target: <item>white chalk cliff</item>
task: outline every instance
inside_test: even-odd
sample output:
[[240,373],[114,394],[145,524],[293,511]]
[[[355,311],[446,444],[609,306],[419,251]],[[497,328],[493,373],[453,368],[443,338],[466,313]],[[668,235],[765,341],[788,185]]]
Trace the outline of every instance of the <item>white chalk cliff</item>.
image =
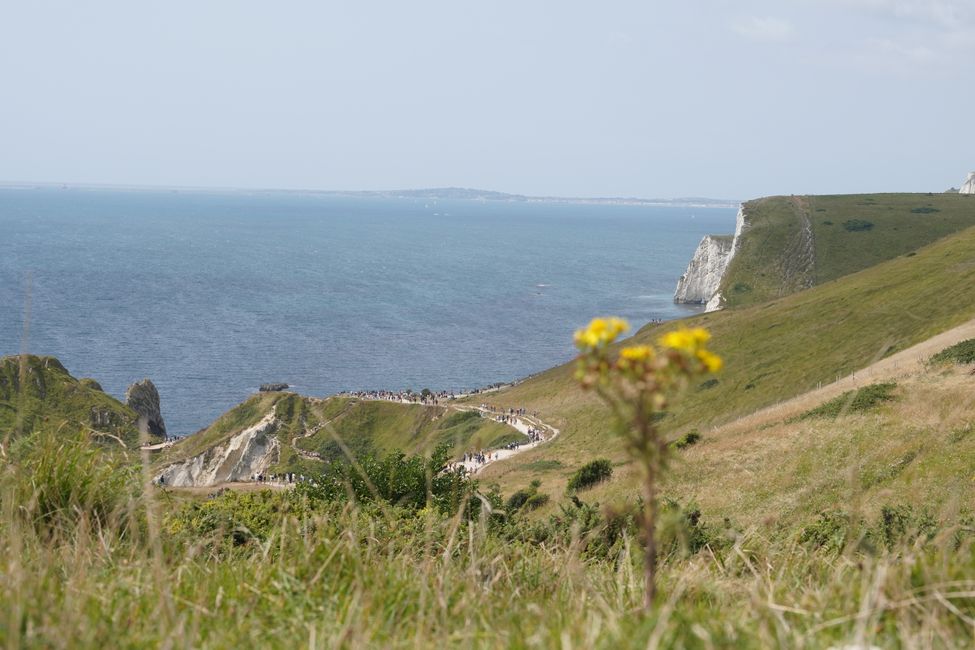
[[213,447],[195,456],[167,467],[155,478],[165,486],[182,487],[204,487],[237,480],[250,480],[254,474],[266,473],[267,468],[278,459],[279,442],[275,434],[280,424],[273,409],[259,422],[235,435],[224,443]]
[[678,281],[674,297],[674,302],[689,304],[704,304],[707,311],[715,311],[721,308],[720,285],[726,271],[738,248],[745,225],[744,209],[742,205],[737,213],[735,235],[720,236],[708,235],[703,238],[696,250],[685,272]]
[[965,182],[962,186],[959,193],[964,194],[975,194],[975,171],[970,172]]

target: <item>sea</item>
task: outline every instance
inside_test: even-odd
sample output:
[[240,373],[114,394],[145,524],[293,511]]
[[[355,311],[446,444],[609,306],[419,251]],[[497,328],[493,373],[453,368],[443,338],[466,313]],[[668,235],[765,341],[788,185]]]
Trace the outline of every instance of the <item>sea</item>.
[[268,382],[285,382],[303,394],[322,396],[345,390],[400,389],[462,390],[519,379],[572,359],[572,332],[596,315],[621,315],[637,326],[656,319],[678,319],[700,310],[672,303],[675,285],[703,234],[733,232],[736,208],[435,199],[283,192],[94,189],[46,187],[0,188],[0,355],[29,353],[57,356],[75,377],[94,377],[108,393],[122,399],[127,385],[146,376],[157,385],[169,434],[184,435],[197,431]]

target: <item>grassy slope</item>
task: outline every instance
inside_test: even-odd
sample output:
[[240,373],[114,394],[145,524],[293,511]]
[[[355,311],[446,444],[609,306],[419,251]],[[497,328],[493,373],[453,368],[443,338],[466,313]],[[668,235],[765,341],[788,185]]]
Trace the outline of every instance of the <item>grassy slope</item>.
[[[893,351],[907,347],[975,317],[975,228],[926,246],[913,256],[894,259],[862,272],[762,305],[696,316],[682,324],[707,326],[714,335],[714,346],[728,362],[716,387],[691,391],[664,422],[673,433],[717,425],[807,391],[866,365]],[[621,462],[625,457],[605,429],[606,413],[591,394],[582,393],[575,385],[569,363],[495,395],[491,400],[504,406],[523,406],[540,412],[543,418],[563,429],[558,440],[486,470],[484,478],[499,480],[507,493],[540,477],[545,491],[560,493],[569,474],[584,462],[603,455]],[[715,484],[724,470],[716,459],[714,465],[703,464],[698,479],[702,485]],[[638,341],[650,341],[673,324],[643,328],[634,338]],[[547,460],[559,461],[563,468],[545,471],[533,470],[533,463]],[[766,512],[773,508],[771,500],[761,503]]]
[[[968,196],[955,194],[879,194],[819,196],[769,197],[745,203],[749,226],[722,284],[723,294],[729,307],[753,305],[856,272],[901,255],[975,224],[975,200]],[[812,235],[812,256],[807,258],[803,247],[802,224],[808,220]],[[866,231],[847,231],[842,224],[853,219],[868,221],[874,226]],[[911,212],[918,209],[931,212]]]
[[412,453],[425,452],[440,444],[449,444],[455,452],[485,448],[492,448],[524,437],[509,427],[471,412],[461,413],[442,407],[431,407],[383,402],[355,402],[344,415],[333,422],[332,430],[325,429],[299,442],[299,448],[320,453],[327,458],[338,458],[344,454],[334,441],[333,433],[338,435],[351,450],[357,453],[376,452],[381,453],[397,450]]
[[[41,357],[28,355],[26,366],[26,380],[22,391],[20,356],[0,357],[0,439],[8,435],[27,434],[43,430],[56,431],[66,427],[73,430],[94,430],[118,436],[130,447],[138,444],[138,434],[135,424],[137,416],[132,410],[111,396],[92,386],[90,381],[74,379],[55,357]],[[94,426],[93,413],[101,413],[108,425]]]
[[456,453],[483,448],[493,448],[524,437],[509,427],[473,413],[460,413],[449,409],[335,397],[323,400],[305,397],[290,393],[263,393],[255,395],[226,413],[204,430],[161,452],[155,463],[162,465],[194,456],[229,439],[259,421],[273,408],[282,424],[276,435],[282,443],[281,461],[270,471],[291,471],[310,473],[321,469],[320,463],[301,455],[299,450],[318,454],[327,460],[345,456],[336,436],[355,454],[376,453],[381,455],[394,450],[402,450],[408,453],[425,452],[442,443],[450,444]]

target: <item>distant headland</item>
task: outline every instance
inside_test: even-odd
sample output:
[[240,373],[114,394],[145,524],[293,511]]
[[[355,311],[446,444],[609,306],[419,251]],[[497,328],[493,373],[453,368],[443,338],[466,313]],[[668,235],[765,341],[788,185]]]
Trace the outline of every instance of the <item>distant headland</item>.
[[161,186],[42,182],[22,182],[0,181],[0,189],[45,189],[123,191],[203,192],[258,194],[281,194],[428,200],[464,200],[535,203],[554,203],[604,205],[633,205],[714,208],[738,207],[740,200],[699,197],[659,198],[615,197],[577,197],[533,196],[472,188],[450,187],[392,190],[333,190],[213,187]]

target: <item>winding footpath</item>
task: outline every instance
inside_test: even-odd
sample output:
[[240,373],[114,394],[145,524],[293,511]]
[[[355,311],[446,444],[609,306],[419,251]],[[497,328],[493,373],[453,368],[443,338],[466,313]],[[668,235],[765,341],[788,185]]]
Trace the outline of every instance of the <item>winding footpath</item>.
[[477,411],[482,417],[494,419],[504,415],[505,420],[499,420],[527,437],[532,429],[539,435],[539,440],[523,443],[511,449],[503,448],[482,450],[486,457],[484,463],[473,460],[459,461],[452,463],[456,466],[465,468],[470,474],[476,475],[488,466],[507,459],[554,440],[559,435],[560,430],[534,416],[522,415],[510,415],[504,411],[491,409],[484,406],[478,406],[433,404],[402,399],[376,398],[359,396],[355,398],[365,401],[383,401],[434,408],[442,408],[458,412],[466,412]]

